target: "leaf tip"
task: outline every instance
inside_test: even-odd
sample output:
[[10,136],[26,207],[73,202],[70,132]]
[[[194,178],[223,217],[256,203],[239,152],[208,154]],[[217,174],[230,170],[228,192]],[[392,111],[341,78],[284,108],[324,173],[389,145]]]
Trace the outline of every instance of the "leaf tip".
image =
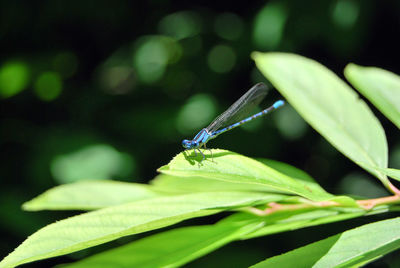
[[162,166],[156,170],[158,171],[156,172],[163,173],[163,171],[165,171],[169,169],[169,166],[167,165],[163,165],[165,166]]
[[250,56],[254,61],[263,54],[263,53],[256,51],[255,51],[251,53]]

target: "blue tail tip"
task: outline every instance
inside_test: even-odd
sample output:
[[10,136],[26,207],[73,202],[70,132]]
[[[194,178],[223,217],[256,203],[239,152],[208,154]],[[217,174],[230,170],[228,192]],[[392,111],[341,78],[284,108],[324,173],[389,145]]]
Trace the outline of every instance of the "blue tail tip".
[[279,100],[277,101],[273,104],[274,109],[275,108],[276,109],[284,105],[286,103],[282,100]]

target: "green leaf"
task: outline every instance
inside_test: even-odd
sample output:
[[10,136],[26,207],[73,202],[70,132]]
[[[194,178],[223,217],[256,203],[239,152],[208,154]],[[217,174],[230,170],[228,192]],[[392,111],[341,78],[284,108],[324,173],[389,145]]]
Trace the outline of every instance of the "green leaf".
[[255,229],[259,224],[249,224],[247,225],[234,223],[228,224],[219,224],[204,226],[200,226],[181,228],[161,233],[144,238],[124,246],[101,253],[69,265],[63,266],[67,268],[114,267],[139,267],[143,268],[162,267],[178,267],[204,255],[222,246]]
[[177,196],[153,198],[106,208],[86,213],[53,223],[41,229],[32,235],[4,259],[0,263],[0,267],[11,267],[25,263],[66,254],[97,245],[125,236],[152,230],[170,225],[190,218],[213,214],[230,208],[254,205],[280,200],[282,197],[259,193],[237,192],[214,192],[208,193],[204,192]]
[[313,190],[321,192],[325,192],[325,190],[318,184],[315,181],[311,176],[302,170],[299,169],[286,163],[281,162],[269,159],[263,159],[256,159],[259,161],[265,165],[266,165],[290,177],[302,182],[303,183],[308,187]]
[[380,168],[379,170],[383,173],[390,177],[399,181],[400,181],[400,171],[399,169],[387,168]]
[[[229,183],[225,181],[206,178],[204,177],[185,177],[184,178],[162,174],[156,177],[151,183],[154,187],[154,189],[162,190],[170,192],[184,192],[207,191],[222,191],[220,190],[229,191],[260,191],[260,187],[255,184],[247,184]],[[313,178],[303,171],[285,163],[269,159],[258,159],[256,160],[288,176],[301,181],[309,187],[314,188],[319,191],[324,192],[326,191],[318,185]]]
[[[349,209],[345,210],[341,209],[314,209],[316,210],[311,210],[291,212],[285,212],[278,215],[271,215],[263,228],[258,229],[251,233],[245,235],[242,239],[247,239],[279,233],[287,231],[295,230],[312,226],[316,226],[329,223],[346,220],[367,215],[368,215],[367,211],[360,209]],[[380,213],[387,212],[387,209],[383,210],[379,210]]]
[[262,53],[254,52],[252,56],[260,70],[309,124],[346,156],[379,178],[385,185],[389,181],[383,173],[370,166],[375,166],[383,168],[387,167],[388,155],[387,143],[384,131],[379,122],[368,107],[349,86],[328,69],[317,62],[298,55],[283,53]]
[[325,191],[315,183],[307,181],[306,183],[302,180],[289,177],[282,173],[257,161],[238,154],[223,150],[213,150],[213,161],[207,159],[197,165],[187,156],[185,152],[178,155],[167,165],[160,168],[159,170],[161,173],[178,177],[183,177],[182,180],[192,177],[199,177],[211,180],[217,180],[225,182],[229,190],[231,183],[242,185],[247,189],[250,185],[258,187],[258,191],[277,192],[299,195],[314,201],[328,200],[334,196]]
[[354,64],[348,64],[344,71],[346,77],[358,91],[366,97],[372,103],[388,118],[400,129],[400,77],[393,73],[383,69],[374,67],[365,67]]
[[99,181],[87,181],[68,184],[55,187],[49,190],[29,201],[23,204],[23,209],[30,211],[47,210],[88,210],[97,209],[109,206],[117,205],[129,202],[161,196],[161,194],[154,191],[147,185],[114,181],[101,180]]
[[221,222],[240,222],[255,223],[255,221],[262,221],[262,227],[242,236],[241,239],[247,239],[274,234],[323,224],[346,220],[358,217],[384,213],[390,209],[387,205],[381,205],[383,206],[376,207],[369,211],[363,209],[358,207],[338,207],[322,208],[316,207],[307,209],[290,211],[283,211],[260,217],[249,213],[237,213],[226,218]]
[[[238,213],[224,219],[217,224],[208,226],[201,226],[181,228],[161,233],[142,239],[121,247],[98,254],[78,262],[63,266],[68,268],[93,267],[177,267],[202,256],[230,242],[241,239],[247,239],[256,237],[305,227],[324,223],[352,218],[366,213],[364,212],[350,212],[346,213],[337,211],[327,210],[319,210],[317,211],[307,211],[297,212],[292,215],[287,214],[278,216],[274,215],[266,217],[261,217],[246,213]],[[262,225],[268,225],[261,229]]]
[[[174,193],[206,192],[234,191],[260,191],[259,185],[252,184],[248,184],[230,183],[225,181],[207,178],[198,176],[186,177],[181,177],[168,175],[164,174],[159,174],[155,179],[151,181],[151,183],[155,189],[161,192]],[[282,197],[286,197],[283,194]]]
[[281,255],[270,258],[251,267],[254,268],[281,267],[357,267],[367,264],[375,259],[395,250],[400,247],[400,218],[394,218],[365,225],[322,240],[297,249]]

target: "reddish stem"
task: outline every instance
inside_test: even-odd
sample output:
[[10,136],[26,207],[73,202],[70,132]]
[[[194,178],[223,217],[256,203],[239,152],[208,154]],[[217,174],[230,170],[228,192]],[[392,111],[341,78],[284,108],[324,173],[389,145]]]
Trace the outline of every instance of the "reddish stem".
[[[342,204],[332,201],[324,201],[320,202],[313,202],[297,204],[281,204],[273,202],[269,203],[267,208],[263,210],[252,207],[247,210],[259,216],[264,216],[272,214],[277,212],[288,211],[293,211],[312,208],[333,207],[340,207]],[[362,208],[366,210],[370,210],[376,206],[380,205],[398,203],[400,202],[400,194],[379,198],[363,200],[356,200],[357,204]]]
[[387,186],[388,186],[390,191],[396,195],[399,196],[400,194],[400,190],[396,187],[389,181]]

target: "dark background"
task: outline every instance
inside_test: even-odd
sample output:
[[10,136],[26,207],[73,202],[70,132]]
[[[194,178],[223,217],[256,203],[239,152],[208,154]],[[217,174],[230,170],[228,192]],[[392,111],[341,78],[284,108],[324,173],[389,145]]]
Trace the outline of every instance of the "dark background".
[[[380,67],[400,74],[399,47],[400,1],[315,0],[311,1],[142,1],[50,1],[0,1],[0,236],[0,256],[4,257],[30,234],[47,224],[73,214],[69,212],[22,212],[21,204],[53,186],[83,179],[112,179],[145,183],[156,176],[156,170],[181,151],[181,139],[192,137],[257,82],[267,82],[257,70],[249,55],[253,51],[283,51],[297,53],[321,62],[343,78],[343,70],[348,62]],[[285,162],[307,171],[328,191],[335,194],[355,194],[371,197],[387,194],[373,178],[338,152],[312,129],[288,105],[278,111],[245,127],[227,133],[209,143],[210,147],[227,149],[252,157],[265,157]],[[366,218],[305,229],[232,244],[188,265],[194,267],[244,267],[269,257],[366,223],[395,215],[386,215]],[[398,130],[376,110],[372,108],[384,126],[389,143],[390,167],[400,167],[400,147]],[[69,261],[115,245],[111,244],[35,264],[41,267]],[[372,265],[384,267],[400,261],[392,254]],[[280,97],[278,92],[272,88],[263,106],[267,106]],[[190,220],[182,225],[215,222],[216,218]]]

